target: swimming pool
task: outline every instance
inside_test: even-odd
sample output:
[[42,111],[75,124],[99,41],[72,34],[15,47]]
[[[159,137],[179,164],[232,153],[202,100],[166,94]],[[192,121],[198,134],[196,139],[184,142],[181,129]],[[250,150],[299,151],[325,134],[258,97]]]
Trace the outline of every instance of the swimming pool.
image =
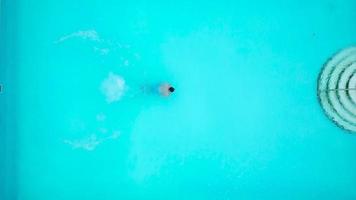
[[[0,82],[3,86],[0,103],[0,199],[40,200],[81,199],[91,200],[122,199],[350,199],[356,199],[356,135],[337,126],[325,115],[318,101],[317,88],[318,77],[323,66],[335,53],[356,44],[356,2],[352,0],[333,1],[329,0],[308,1],[304,0],[270,1],[254,0],[227,1],[146,1],[80,0],[76,1],[16,0],[1,0],[0,15]],[[170,82],[177,90],[168,98],[140,91],[143,86],[151,86],[161,82]]]

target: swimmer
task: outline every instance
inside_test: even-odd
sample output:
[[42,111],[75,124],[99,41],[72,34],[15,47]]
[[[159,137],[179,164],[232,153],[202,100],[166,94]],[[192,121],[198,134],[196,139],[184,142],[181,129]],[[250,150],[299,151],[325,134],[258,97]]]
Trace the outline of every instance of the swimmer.
[[175,89],[175,88],[168,83],[159,83],[161,84],[156,84],[150,85],[148,84],[141,86],[141,91],[145,94],[151,94],[158,95],[162,96],[167,97],[176,90]]
[[160,95],[163,96],[167,97],[168,96],[175,91],[175,88],[169,84],[167,83],[162,83],[161,85],[160,83],[158,90]]

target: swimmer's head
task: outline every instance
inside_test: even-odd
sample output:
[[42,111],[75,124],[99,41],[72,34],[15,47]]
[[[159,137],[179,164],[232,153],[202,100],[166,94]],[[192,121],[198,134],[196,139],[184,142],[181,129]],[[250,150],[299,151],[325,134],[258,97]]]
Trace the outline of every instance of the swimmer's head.
[[175,91],[175,88],[171,86],[171,88],[170,86],[168,90],[172,93]]

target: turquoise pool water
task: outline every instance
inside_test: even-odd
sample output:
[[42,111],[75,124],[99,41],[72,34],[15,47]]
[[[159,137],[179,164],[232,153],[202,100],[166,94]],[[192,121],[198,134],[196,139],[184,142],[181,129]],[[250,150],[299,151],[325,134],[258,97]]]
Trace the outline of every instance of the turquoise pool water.
[[[356,135],[341,129],[325,116],[317,98],[317,78],[324,63],[338,51],[356,44],[356,4],[355,0],[323,1],[290,0],[284,1],[241,0],[237,1],[162,1],[64,0],[58,1],[36,0],[1,0],[0,15],[0,84],[4,85],[0,99],[0,199],[39,200],[185,199],[356,199]],[[175,86],[176,92],[168,98],[140,91],[143,86],[152,86],[161,82],[169,82]]]

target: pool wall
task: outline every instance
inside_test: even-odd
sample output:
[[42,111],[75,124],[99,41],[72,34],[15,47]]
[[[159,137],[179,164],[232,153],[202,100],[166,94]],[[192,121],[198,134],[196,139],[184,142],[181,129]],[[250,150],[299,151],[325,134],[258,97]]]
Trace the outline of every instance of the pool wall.
[[17,130],[16,109],[17,99],[15,94],[17,81],[16,70],[17,55],[16,50],[16,39],[15,41],[16,33],[16,11],[15,7],[17,0],[11,1],[0,1],[0,83],[3,87],[0,96],[0,172],[0,199],[16,199],[17,165],[16,161],[17,155]]

